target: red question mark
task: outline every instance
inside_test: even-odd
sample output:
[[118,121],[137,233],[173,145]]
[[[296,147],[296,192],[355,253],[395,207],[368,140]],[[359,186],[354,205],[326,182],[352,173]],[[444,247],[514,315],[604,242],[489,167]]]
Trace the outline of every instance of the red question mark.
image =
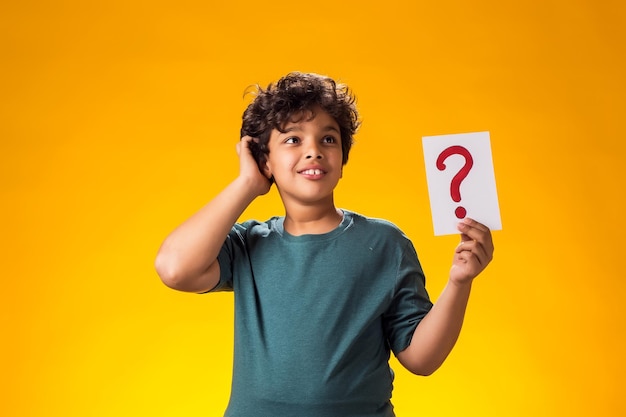
[[[446,170],[446,166],[444,162],[449,156],[457,154],[463,156],[465,159],[465,164],[453,178],[450,187],[450,193],[453,201],[457,202],[461,201],[460,187],[462,182],[467,176],[473,165],[473,159],[469,151],[465,148],[461,146],[455,145],[447,148],[440,153],[435,164],[440,171]],[[457,218],[461,219],[466,216],[466,209],[460,206],[455,209],[455,214]]]

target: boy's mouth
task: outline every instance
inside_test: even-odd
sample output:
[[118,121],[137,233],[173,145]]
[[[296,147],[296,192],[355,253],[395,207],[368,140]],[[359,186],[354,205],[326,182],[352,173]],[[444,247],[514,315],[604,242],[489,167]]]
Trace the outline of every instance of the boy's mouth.
[[306,175],[321,175],[326,173],[326,172],[320,169],[306,169],[298,172],[301,174]]

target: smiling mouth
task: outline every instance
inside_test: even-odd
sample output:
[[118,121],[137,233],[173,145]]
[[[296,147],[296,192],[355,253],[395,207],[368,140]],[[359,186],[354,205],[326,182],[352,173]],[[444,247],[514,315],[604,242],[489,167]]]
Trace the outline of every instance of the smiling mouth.
[[320,169],[307,169],[299,172],[300,174],[309,175],[320,175],[325,174],[325,171],[324,171]]

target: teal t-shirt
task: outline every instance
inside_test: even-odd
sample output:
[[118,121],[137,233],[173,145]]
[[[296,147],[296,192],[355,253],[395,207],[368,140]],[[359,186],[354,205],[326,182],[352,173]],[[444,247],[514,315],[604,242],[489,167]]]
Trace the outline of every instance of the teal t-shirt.
[[233,290],[235,298],[235,333],[234,364],[231,396],[225,417],[389,417],[394,415],[391,401],[393,374],[389,366],[390,349],[397,353],[409,345],[414,329],[432,306],[424,286],[424,276],[412,243],[395,225],[383,220],[370,218],[345,210],[343,220],[337,228],[326,234],[294,236],[283,230],[284,217],[274,217],[265,222],[249,221],[234,225],[218,257],[221,273],[220,282],[214,291]]

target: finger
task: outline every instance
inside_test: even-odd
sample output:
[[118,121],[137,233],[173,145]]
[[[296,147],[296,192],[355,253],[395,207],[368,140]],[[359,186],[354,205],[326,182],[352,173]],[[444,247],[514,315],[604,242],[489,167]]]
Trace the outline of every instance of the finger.
[[481,223],[473,219],[465,217],[460,223],[459,221],[459,226],[460,228],[464,228],[466,230],[474,230],[484,232],[489,232],[490,230],[488,227]]
[[485,258],[488,254],[486,249],[480,242],[473,240],[462,240],[457,246],[455,250],[456,253],[469,252],[475,254],[480,257]]
[[237,151],[239,156],[243,155],[241,154],[242,150],[246,149],[248,154],[249,152],[251,156],[252,154],[252,150],[250,146],[251,142],[258,142],[258,139],[246,135],[241,138],[237,145]]
[[456,252],[458,253],[467,251],[471,252],[477,256],[480,261],[481,265],[485,265],[490,262],[493,257],[493,244],[489,238],[486,243],[480,240],[463,240],[457,245]]
[[474,239],[468,235],[464,233],[461,233],[460,238],[461,236],[461,242],[470,241],[474,241]]
[[456,259],[455,263],[472,264],[474,263],[479,265],[481,267],[483,266],[481,259],[474,253],[470,251],[462,251],[458,253],[457,253],[455,257]]
[[260,142],[258,138],[247,135],[245,136],[243,136],[240,141],[244,142],[249,144],[249,143],[253,142],[258,143]]
[[253,139],[249,136],[244,136],[240,139],[239,144],[239,146],[249,147],[249,142]]
[[[473,240],[469,240],[465,239],[462,238],[461,243],[460,241],[455,250],[456,253],[461,253],[459,252],[470,250],[469,245],[469,243],[474,242]],[[462,235],[462,237],[464,236],[466,235]]]
[[457,252],[464,250],[474,251],[482,255],[483,254],[490,257],[493,252],[493,243],[491,240],[490,236],[487,238],[469,239],[463,238],[462,234],[462,239],[456,249]]
[[482,258],[475,253],[468,251],[463,251],[455,255],[455,264],[460,265],[465,265],[472,268],[474,270],[478,271],[483,270],[487,263]]
[[462,222],[458,223],[458,229],[461,233],[461,240],[474,240],[479,241],[487,247],[493,247],[492,238],[490,229],[486,226],[472,219],[466,218]]

